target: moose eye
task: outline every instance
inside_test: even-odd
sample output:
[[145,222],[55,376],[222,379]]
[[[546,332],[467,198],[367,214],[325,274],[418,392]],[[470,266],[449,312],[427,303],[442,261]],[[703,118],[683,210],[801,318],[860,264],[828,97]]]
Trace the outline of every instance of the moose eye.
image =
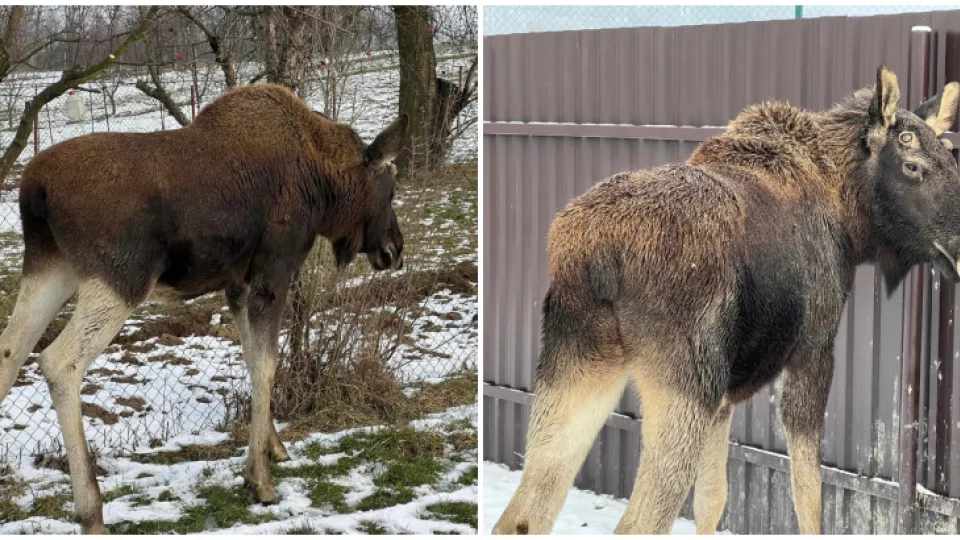
[[904,164],[904,167],[907,171],[912,172],[916,172],[918,171],[918,167],[915,163],[909,162],[908,162]]

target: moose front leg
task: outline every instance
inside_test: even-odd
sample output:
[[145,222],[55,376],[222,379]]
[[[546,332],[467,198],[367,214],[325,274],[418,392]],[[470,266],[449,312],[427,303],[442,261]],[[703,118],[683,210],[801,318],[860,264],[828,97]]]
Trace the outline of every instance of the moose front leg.
[[[248,309],[249,295],[249,288],[238,285],[227,288],[226,295],[233,319],[242,343],[252,343],[250,336]],[[270,457],[275,462],[282,462],[290,459],[285,447],[276,430],[274,423],[270,421],[271,434],[268,448]]]
[[833,372],[833,345],[808,358],[797,358],[796,367],[787,368],[780,404],[780,415],[787,434],[788,450],[791,460],[792,484],[794,504],[797,513],[801,534],[819,534],[821,529],[821,444],[824,428],[824,418]]
[[[252,381],[252,409],[249,433],[249,448],[245,476],[248,485],[254,492],[259,501],[268,504],[276,503],[279,499],[271,477],[269,463],[275,442],[279,443],[273,423],[270,405],[277,361],[279,325],[286,294],[287,281],[276,280],[271,281],[255,278],[251,283],[247,301],[246,336],[240,329],[244,324],[238,319],[244,358]],[[285,449],[282,458],[286,455]]]

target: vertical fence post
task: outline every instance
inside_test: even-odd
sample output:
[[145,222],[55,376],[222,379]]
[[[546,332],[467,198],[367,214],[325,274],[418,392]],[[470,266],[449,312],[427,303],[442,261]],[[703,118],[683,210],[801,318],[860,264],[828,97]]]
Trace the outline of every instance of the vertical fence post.
[[107,102],[106,92],[104,86],[104,90],[102,94],[103,107],[104,111],[104,115],[106,127],[107,132],[110,132],[110,122],[109,117],[110,115]]
[[95,125],[94,110],[92,92],[88,92],[88,100],[90,119],[91,133],[95,132]]
[[[34,156],[39,152],[39,110],[38,113],[34,119],[33,126],[33,136]],[[31,102],[28,101],[26,104],[26,108],[29,108]]]
[[195,120],[196,112],[196,107],[197,103],[196,102],[197,98],[196,85],[191,85],[191,121]]
[[[905,284],[904,334],[901,378],[900,447],[898,485],[898,511],[897,534],[918,534],[917,486],[918,456],[920,449],[919,439],[921,415],[920,404],[921,370],[924,348],[924,319],[928,306],[924,300],[926,289],[928,268],[924,265],[912,269]],[[931,28],[927,27],[914,27],[911,31],[911,50],[909,59],[908,108],[913,110],[929,92]]]

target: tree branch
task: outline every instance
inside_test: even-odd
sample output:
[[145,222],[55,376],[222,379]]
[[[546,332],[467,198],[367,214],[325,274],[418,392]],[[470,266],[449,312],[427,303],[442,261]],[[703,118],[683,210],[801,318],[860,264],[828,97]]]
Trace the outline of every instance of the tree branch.
[[182,127],[188,125],[192,122],[185,115],[164,87],[158,71],[152,67],[147,71],[149,71],[153,83],[153,87],[148,82],[140,80],[135,83],[136,88],[148,96],[158,101],[174,118]]
[[192,12],[189,7],[181,6],[176,10],[186,18],[195,24],[206,37],[211,50],[215,56],[215,61],[221,68],[224,74],[225,82],[228,89],[235,87],[237,84],[237,76],[228,50],[223,50],[222,45],[221,38],[200,21]]
[[67,68],[62,73],[60,79],[46,86],[40,93],[27,103],[15,136],[0,158],[0,178],[4,178],[24,148],[41,109],[47,104],[71,89],[76,88],[94,78],[112,66],[118,58],[127,52],[133,44],[142,39],[153,20],[159,10],[159,6],[152,6],[142,18],[138,27],[128,34],[123,43],[113,52],[97,64],[84,68]]

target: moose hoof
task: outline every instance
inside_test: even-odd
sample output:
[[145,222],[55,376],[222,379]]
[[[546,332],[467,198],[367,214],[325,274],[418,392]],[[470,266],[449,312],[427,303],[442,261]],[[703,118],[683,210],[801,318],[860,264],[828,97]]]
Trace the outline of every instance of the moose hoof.
[[285,462],[290,460],[289,454],[282,443],[278,443],[280,444],[271,448],[270,454],[271,460],[275,463]]
[[82,534],[87,535],[105,535],[109,533],[103,523],[101,523],[89,525],[81,523],[81,530]]
[[246,483],[247,488],[250,489],[256,501],[265,505],[273,505],[279,503],[280,497],[273,485],[267,484],[256,484],[247,480]]

